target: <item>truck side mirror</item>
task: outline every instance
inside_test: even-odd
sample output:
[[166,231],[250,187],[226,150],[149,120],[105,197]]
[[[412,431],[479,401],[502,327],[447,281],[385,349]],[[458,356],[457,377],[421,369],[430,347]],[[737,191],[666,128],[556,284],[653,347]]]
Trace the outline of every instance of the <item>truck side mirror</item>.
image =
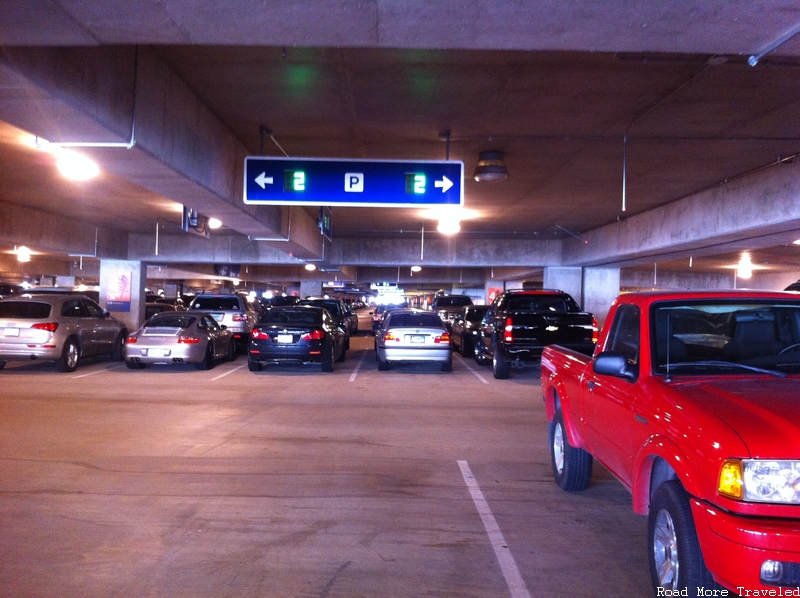
[[638,376],[638,368],[629,364],[626,355],[621,352],[606,351],[598,354],[593,361],[593,373],[601,375],[607,375],[622,378],[631,381],[635,381]]

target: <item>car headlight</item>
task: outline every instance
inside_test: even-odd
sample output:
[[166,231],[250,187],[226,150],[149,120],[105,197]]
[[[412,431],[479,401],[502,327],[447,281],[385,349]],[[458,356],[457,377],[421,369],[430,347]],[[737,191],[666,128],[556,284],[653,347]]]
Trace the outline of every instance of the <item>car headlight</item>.
[[718,485],[718,492],[728,497],[749,502],[792,504],[800,504],[800,461],[788,460],[777,460],[729,459],[724,462],[721,468]]

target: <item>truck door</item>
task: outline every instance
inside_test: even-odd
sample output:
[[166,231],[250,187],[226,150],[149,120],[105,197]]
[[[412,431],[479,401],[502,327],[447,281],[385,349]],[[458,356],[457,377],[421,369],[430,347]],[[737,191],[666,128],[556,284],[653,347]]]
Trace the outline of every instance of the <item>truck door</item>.
[[[631,470],[634,456],[627,454],[630,450],[630,444],[627,440],[635,431],[636,424],[633,411],[637,383],[614,376],[599,375],[589,370],[583,380],[581,390],[583,413],[587,428],[591,428],[592,451],[604,465],[610,469],[626,486],[630,486],[632,474]],[[603,350],[621,352],[626,355],[629,366],[638,369],[640,354],[640,309],[633,305],[621,305],[617,310]]]

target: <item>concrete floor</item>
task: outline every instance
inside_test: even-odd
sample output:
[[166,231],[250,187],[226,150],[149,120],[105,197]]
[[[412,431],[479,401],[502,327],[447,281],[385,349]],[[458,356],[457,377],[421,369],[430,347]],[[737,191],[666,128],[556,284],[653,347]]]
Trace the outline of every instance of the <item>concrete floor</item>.
[[[136,372],[104,359],[88,360],[73,374],[57,374],[50,363],[14,363],[0,373],[0,596],[145,597],[518,597],[650,597],[645,547],[646,520],[632,513],[629,494],[599,465],[589,490],[576,495],[560,491],[552,479],[537,369],[514,370],[510,381],[493,380],[490,369],[455,356],[453,373],[442,373],[436,365],[410,365],[377,372],[371,338],[362,332],[333,374],[323,374],[315,367],[270,366],[260,373],[249,373],[244,356],[201,373],[190,366],[157,366]],[[458,463],[466,462],[502,534],[499,559],[485,527]],[[521,575],[517,586],[501,564],[515,563]]]

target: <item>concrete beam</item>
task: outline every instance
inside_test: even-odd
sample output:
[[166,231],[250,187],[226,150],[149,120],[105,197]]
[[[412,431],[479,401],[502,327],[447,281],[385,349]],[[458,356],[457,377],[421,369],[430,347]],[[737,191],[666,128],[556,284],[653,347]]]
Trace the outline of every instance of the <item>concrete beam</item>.
[[6,203],[0,203],[0,244],[17,245],[26,245],[39,250],[106,258],[124,258],[127,250],[125,232],[100,227],[78,220]]
[[[247,150],[152,49],[119,46],[98,48],[6,48],[0,58],[0,84],[16,91],[0,98],[0,119],[53,142],[129,142],[135,137],[135,146],[130,150],[102,151],[102,168],[155,193],[219,219],[229,227],[245,235],[265,237],[287,236],[288,208],[273,206],[250,206],[243,203],[243,165]],[[320,249],[305,232],[316,228],[316,222],[303,210],[292,210],[295,251],[318,258]]]
[[0,6],[0,41],[5,44],[27,45],[162,44],[193,44],[413,48],[568,50],[619,52],[677,52],[709,54],[743,54],[756,52],[785,33],[788,25],[800,21],[800,7],[785,2],[775,11],[775,0],[675,0],[665,6],[663,0],[641,0],[632,7],[629,1],[563,2],[556,0],[517,0],[491,4],[453,0],[429,0],[410,4],[405,0],[309,0],[302,2],[264,2],[260,0],[233,0],[225,3],[172,0],[167,4],[145,0],[127,0],[123,3],[88,0],[57,2],[50,0],[5,0]]
[[587,243],[568,238],[564,243],[562,266],[632,266],[650,262],[694,256],[712,255],[743,248],[754,249],[792,241],[800,230],[800,161],[781,163],[748,176],[604,227],[586,232],[582,236]]
[[501,241],[476,239],[456,236],[446,237],[431,235],[430,239],[426,237],[423,247],[419,239],[378,239],[362,238],[334,239],[330,256],[331,262],[339,264],[382,266],[403,266],[420,265],[424,267],[459,267],[467,263],[470,267],[530,266],[560,265],[562,241],[556,240],[541,241],[519,240],[509,240]]

